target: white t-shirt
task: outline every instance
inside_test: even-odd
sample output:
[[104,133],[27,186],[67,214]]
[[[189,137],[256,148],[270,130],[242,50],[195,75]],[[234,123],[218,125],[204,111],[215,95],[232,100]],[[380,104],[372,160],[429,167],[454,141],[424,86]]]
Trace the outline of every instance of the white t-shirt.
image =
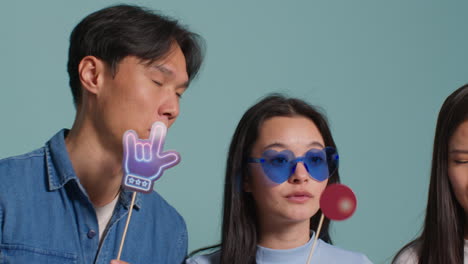
[[[398,257],[393,264],[418,264],[418,257],[413,244],[413,246],[410,247],[404,250]],[[468,264],[468,240],[465,240],[464,245],[464,264]]]
[[118,194],[115,199],[108,204],[101,207],[95,207],[95,210],[98,221],[99,229],[99,241],[101,241],[105,230],[112,216],[114,209],[119,198]]

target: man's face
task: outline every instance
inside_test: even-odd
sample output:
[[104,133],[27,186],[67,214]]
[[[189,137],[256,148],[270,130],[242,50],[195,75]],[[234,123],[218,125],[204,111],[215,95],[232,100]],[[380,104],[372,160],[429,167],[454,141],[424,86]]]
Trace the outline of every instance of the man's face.
[[107,68],[103,78],[102,89],[96,97],[96,115],[95,119],[97,129],[107,135],[111,141],[122,142],[122,136],[125,131],[131,129],[136,131],[140,138],[148,138],[152,124],[156,121],[161,121],[169,127],[176,119],[179,113],[179,103],[180,97],[187,87],[188,83],[188,77],[185,58],[179,46],[175,44],[166,57],[149,65],[134,56],[125,57],[119,64],[115,76],[112,76],[112,72]]

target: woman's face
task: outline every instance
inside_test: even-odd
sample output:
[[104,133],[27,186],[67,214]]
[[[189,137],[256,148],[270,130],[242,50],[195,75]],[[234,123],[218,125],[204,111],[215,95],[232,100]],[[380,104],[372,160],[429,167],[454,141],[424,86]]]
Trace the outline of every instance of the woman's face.
[[[260,219],[265,219],[272,223],[280,223],[308,221],[319,210],[319,199],[322,192],[327,185],[328,179],[321,182],[317,181],[310,177],[303,163],[298,162],[294,173],[283,183],[277,184],[269,180],[262,170],[261,164],[257,163],[249,163],[250,174],[244,186],[244,190],[252,193]],[[310,119],[300,116],[294,117],[274,117],[265,121],[259,130],[259,136],[252,149],[251,157],[260,158],[265,150],[274,150],[279,152],[285,150],[289,150],[293,152],[296,157],[301,157],[309,150],[313,148],[320,149],[325,147],[323,138],[317,127]]]
[[449,178],[453,188],[456,197],[458,201],[464,209],[466,215],[468,215],[468,121],[465,121],[459,126],[452,137],[449,142],[449,151],[448,170]]

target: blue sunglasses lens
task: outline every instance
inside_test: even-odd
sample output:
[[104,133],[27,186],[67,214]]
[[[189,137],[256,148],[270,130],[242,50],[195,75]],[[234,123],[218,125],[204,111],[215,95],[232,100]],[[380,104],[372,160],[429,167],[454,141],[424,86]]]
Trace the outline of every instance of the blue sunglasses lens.
[[290,149],[279,152],[272,150],[268,150],[263,153],[261,165],[264,172],[268,177],[272,181],[279,184],[284,182],[294,173],[297,162],[303,162],[310,176],[316,180],[321,181],[325,180],[336,171],[338,164],[338,155],[335,149],[331,147],[327,147],[323,149],[311,149],[302,157],[296,158]]
[[286,150],[279,152],[272,150],[266,150],[262,156],[264,161],[262,164],[262,168],[264,172],[268,177],[272,181],[279,184],[282,183],[288,179],[292,169],[293,165],[292,161],[294,160],[294,155],[290,150]]
[[309,151],[305,155],[304,159],[304,163],[311,177],[317,180],[318,181],[322,181],[328,178],[329,174],[326,155],[324,151],[317,149],[313,149]]

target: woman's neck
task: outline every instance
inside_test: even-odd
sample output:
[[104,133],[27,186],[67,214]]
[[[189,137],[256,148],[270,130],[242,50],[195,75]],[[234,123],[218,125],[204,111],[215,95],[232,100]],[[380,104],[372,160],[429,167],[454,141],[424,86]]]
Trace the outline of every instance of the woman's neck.
[[289,249],[298,247],[303,245],[307,243],[310,239],[310,221],[308,220],[306,221],[290,223],[272,223],[272,221],[261,221],[260,228],[260,234],[259,245],[267,248],[276,249]]

